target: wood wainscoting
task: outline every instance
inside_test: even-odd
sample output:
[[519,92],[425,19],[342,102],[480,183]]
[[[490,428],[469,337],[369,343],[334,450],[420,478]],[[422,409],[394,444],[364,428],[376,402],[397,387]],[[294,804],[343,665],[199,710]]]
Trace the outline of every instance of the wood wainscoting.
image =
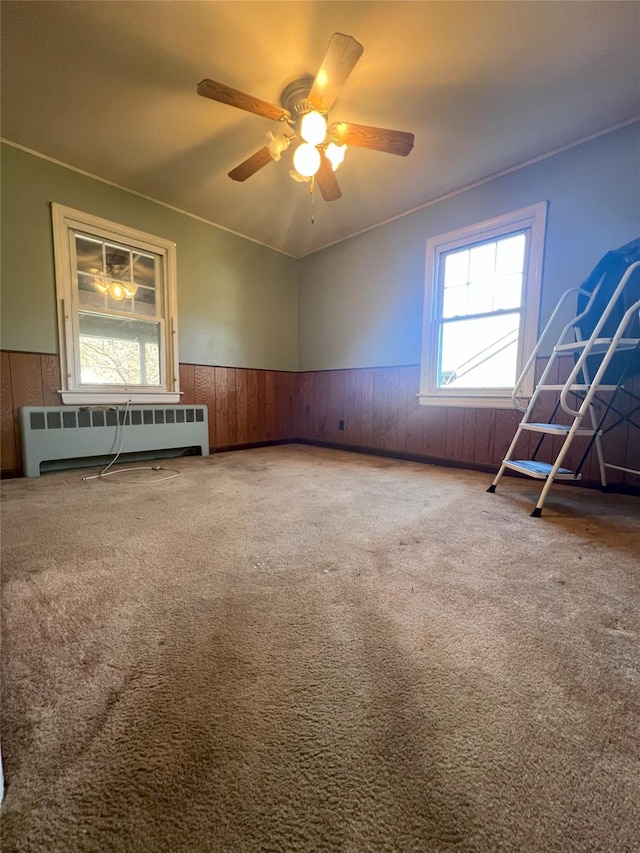
[[[212,451],[256,444],[289,441],[296,436],[295,409],[298,374],[290,372],[180,364],[181,403],[204,404],[208,406],[210,447]],[[60,363],[57,355],[1,351],[1,407],[0,465],[3,476],[22,476],[21,445],[18,415],[19,407],[38,405],[60,405]]]
[[[298,440],[472,467],[490,471],[497,471],[521,416],[515,410],[420,406],[418,402],[419,366],[410,366],[295,372],[180,364],[181,402],[208,405],[210,446],[212,451],[260,444]],[[21,476],[21,449],[17,412],[24,405],[59,405],[60,367],[58,356],[5,351],[1,352],[1,414],[0,459],[3,476]],[[623,423],[605,437],[608,462],[640,470],[640,431]],[[612,484],[639,489],[640,477],[611,470],[608,475]],[[595,455],[592,451],[582,470],[585,484],[598,484],[599,478]],[[571,358],[559,359],[559,374],[549,380],[555,382],[569,374]],[[525,434],[517,456],[529,459],[533,437]],[[569,466],[578,462],[585,440],[576,441],[567,461]],[[537,420],[546,420],[552,402],[543,399]],[[630,389],[640,396],[640,377],[635,377]],[[543,370],[545,360],[539,360],[538,375]],[[551,450],[557,452],[557,438]],[[548,458],[543,448],[540,458]]]
[[[419,386],[419,365],[409,366],[319,371],[300,373],[300,405],[298,413],[299,437],[304,440],[348,448],[368,449],[403,456],[443,462],[496,472],[515,433],[522,414],[512,409],[497,409],[420,406],[417,397]],[[640,431],[624,423],[604,437],[607,461],[625,467],[640,469]],[[599,471],[593,449],[582,468],[584,484],[599,484]],[[640,477],[609,469],[608,477],[611,484],[629,486],[635,491],[640,485]],[[520,438],[517,458],[530,458],[536,439],[529,433]],[[575,440],[565,463],[569,468],[578,462],[585,448],[585,439]],[[557,359],[558,374],[548,379],[555,384],[568,376],[572,365],[571,358]],[[542,396],[536,420],[546,421],[554,403],[550,393]],[[554,445],[542,447],[538,458],[547,459],[550,453],[557,454],[559,439],[553,438]],[[635,377],[631,390],[640,395],[640,377]],[[539,359],[537,374],[541,375],[547,359]]]

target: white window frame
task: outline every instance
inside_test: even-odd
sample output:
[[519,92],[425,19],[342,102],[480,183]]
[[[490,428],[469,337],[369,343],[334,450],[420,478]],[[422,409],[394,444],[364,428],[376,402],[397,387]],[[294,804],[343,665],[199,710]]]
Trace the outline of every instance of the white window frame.
[[[423,405],[442,406],[461,406],[495,408],[510,408],[513,388],[455,388],[437,387],[437,376],[440,344],[438,336],[441,293],[443,289],[441,269],[443,256],[452,251],[506,236],[514,232],[526,231],[527,235],[524,266],[520,332],[517,353],[516,378],[520,374],[537,341],[547,209],[549,204],[544,201],[468,227],[427,239],[426,248],[425,290],[419,402]],[[528,397],[533,393],[533,376],[529,376],[521,389],[521,397]]]
[[[62,381],[61,397],[64,404],[139,403],[175,403],[180,401],[177,326],[177,298],[176,245],[171,241],[52,202],[52,211],[57,307]],[[72,241],[77,230],[102,239],[120,243],[159,256],[162,270],[161,316],[152,319],[160,325],[160,386],[88,385],[80,382],[79,334],[79,309],[77,271],[73,262]]]

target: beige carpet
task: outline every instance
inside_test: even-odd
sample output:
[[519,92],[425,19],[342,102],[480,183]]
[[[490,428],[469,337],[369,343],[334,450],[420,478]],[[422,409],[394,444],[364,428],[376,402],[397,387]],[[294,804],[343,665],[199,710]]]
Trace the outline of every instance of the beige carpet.
[[495,495],[487,495],[488,475],[292,445],[162,463],[183,470],[180,478],[154,483],[164,472],[130,474],[135,482],[83,481],[77,471],[3,483],[3,636],[2,747],[7,785],[3,809],[2,852],[193,853],[433,851],[457,853],[638,851],[640,843],[640,500],[559,485],[540,520],[528,517],[539,488],[533,481],[504,479]]

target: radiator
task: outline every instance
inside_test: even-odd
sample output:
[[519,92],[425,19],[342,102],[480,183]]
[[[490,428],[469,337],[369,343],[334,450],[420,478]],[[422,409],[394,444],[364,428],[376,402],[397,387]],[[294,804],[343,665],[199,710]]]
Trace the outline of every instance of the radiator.
[[24,474],[29,477],[40,476],[40,463],[52,461],[114,455],[119,449],[124,434],[122,453],[149,451],[160,451],[178,448],[199,448],[202,456],[209,454],[207,406],[182,406],[130,406],[125,416],[125,407],[90,407],[56,406],[22,407],[20,413],[23,466]]

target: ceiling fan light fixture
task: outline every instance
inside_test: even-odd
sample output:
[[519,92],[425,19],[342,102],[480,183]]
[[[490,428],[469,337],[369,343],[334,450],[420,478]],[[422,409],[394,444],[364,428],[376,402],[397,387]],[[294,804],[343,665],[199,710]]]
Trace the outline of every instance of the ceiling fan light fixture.
[[285,134],[275,135],[270,130],[267,134],[269,152],[274,161],[279,161],[283,152],[287,149],[290,142],[289,136]]
[[290,175],[295,181],[300,182],[307,182],[311,180],[311,177],[305,177],[300,174],[294,169],[290,170]]
[[320,153],[316,147],[309,143],[302,143],[297,148],[294,154],[293,160],[294,166],[297,172],[304,177],[310,177],[316,174],[320,167],[321,161]]
[[285,124],[286,134],[268,133],[268,143],[227,173],[233,181],[243,182],[274,161],[280,160],[285,149],[293,145],[293,168],[289,173],[296,181],[316,183],[325,201],[335,201],[343,196],[334,173],[343,161],[347,145],[406,157],[415,145],[413,133],[346,122],[335,122],[327,128],[327,119],[343,87],[363,53],[363,46],[351,36],[336,31],[332,36],[319,70],[314,78],[309,75],[298,77],[287,84],[280,94],[281,107],[209,79],[202,80],[197,87],[198,94],[216,101]]
[[325,117],[315,110],[311,110],[302,117],[300,124],[300,135],[304,141],[314,146],[320,144],[324,141],[327,130],[327,123]]
[[344,160],[346,149],[347,148],[346,144],[341,146],[331,142],[327,147],[325,153],[328,160],[330,161],[333,171],[336,171],[339,166]]

